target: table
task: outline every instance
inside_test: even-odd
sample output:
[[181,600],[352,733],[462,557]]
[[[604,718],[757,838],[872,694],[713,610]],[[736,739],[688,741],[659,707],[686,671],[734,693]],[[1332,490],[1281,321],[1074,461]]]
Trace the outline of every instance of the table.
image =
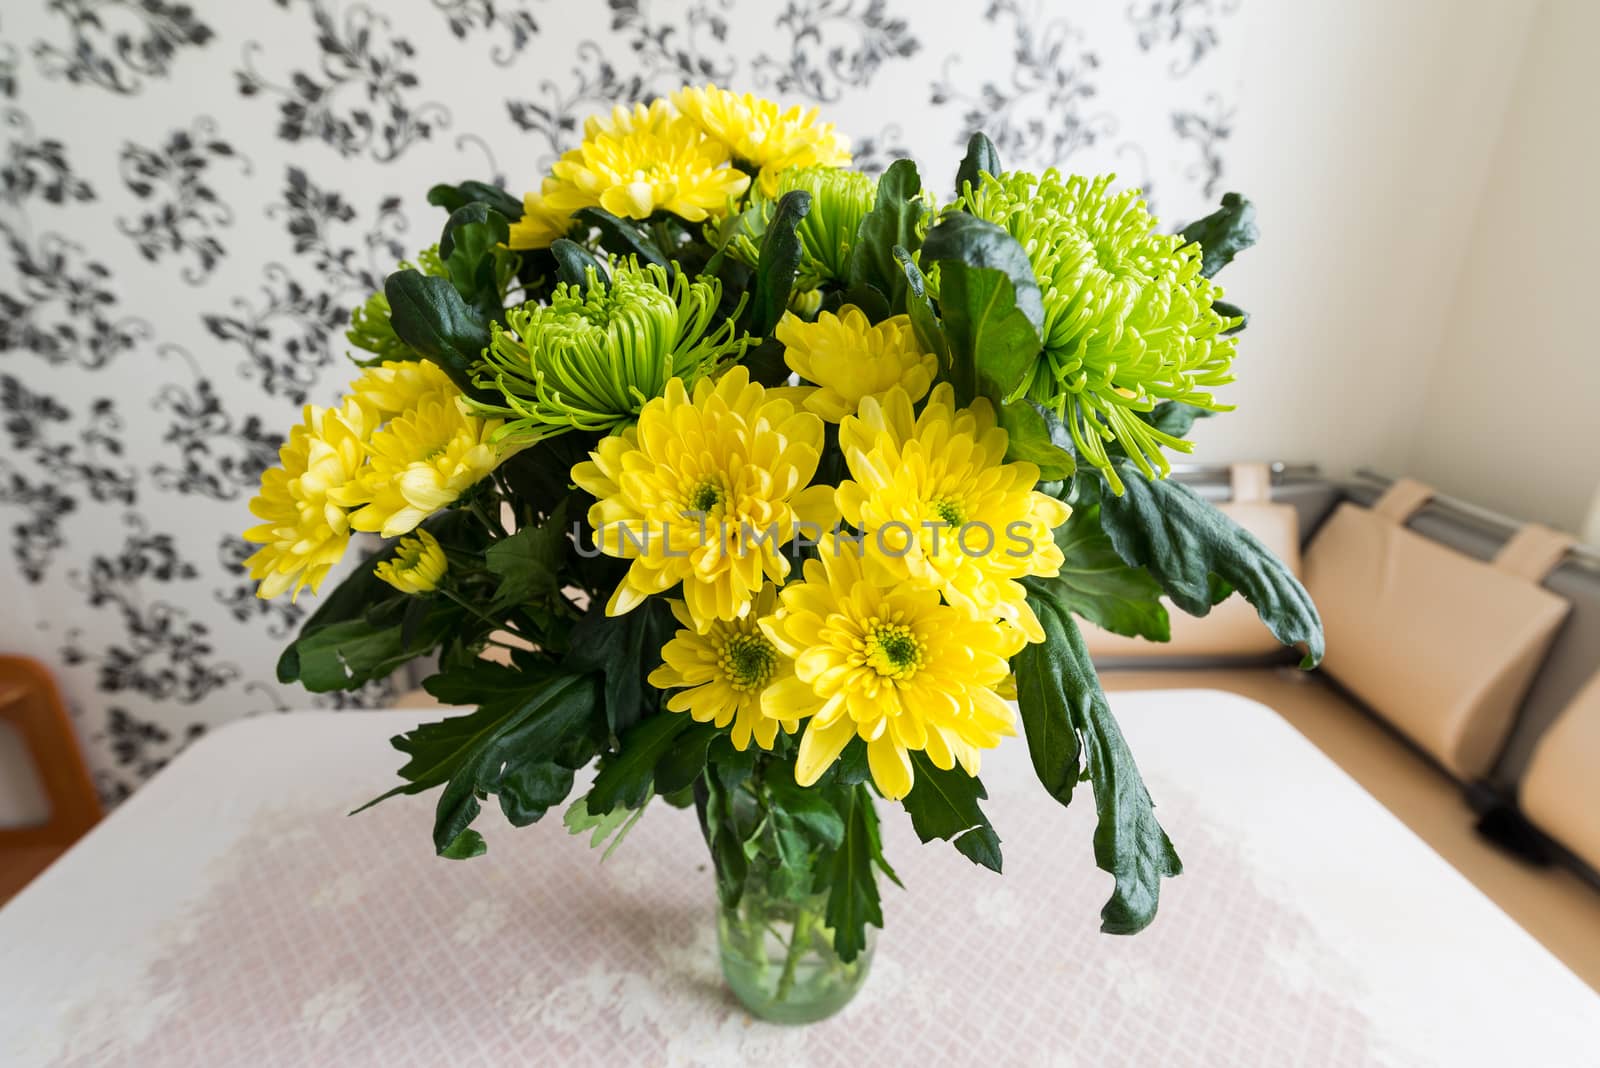
[[715,962],[712,879],[692,814],[656,803],[608,862],[551,818],[521,832],[484,818],[490,854],[465,863],[434,859],[428,839],[433,797],[398,799],[351,819],[344,812],[388,786],[400,759],[384,739],[440,712],[299,713],[242,721],[201,740],[0,912],[0,1064],[236,1065],[823,1064],[1594,1064],[1600,1057],[1600,999],[1268,708],[1210,690],[1113,694],[1112,701],[1187,871],[1167,884],[1156,924],[1133,939],[1098,934],[1098,911],[1111,882],[1091,861],[1092,805],[1087,790],[1065,811],[1042,795],[1018,738],[986,758],[989,812],[1004,841],[1006,875],[979,870],[943,843],[920,847],[902,814],[884,805],[885,845],[908,890],[884,887],[886,926],[867,988],[843,1014],[807,1030],[756,1023],[723,991]]

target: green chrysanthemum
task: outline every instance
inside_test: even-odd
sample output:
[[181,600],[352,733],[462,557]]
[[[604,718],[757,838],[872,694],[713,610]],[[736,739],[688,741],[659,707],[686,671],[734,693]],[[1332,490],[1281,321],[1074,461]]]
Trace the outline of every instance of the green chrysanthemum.
[[980,188],[968,189],[962,201],[973,214],[1003,227],[1025,248],[1043,295],[1043,350],[1028,380],[1018,391],[1063,418],[1082,457],[1103,471],[1116,493],[1122,489],[1105,447],[1115,440],[1149,478],[1170,469],[1161,446],[1188,453],[1193,444],[1156,429],[1138,415],[1166,399],[1209,410],[1223,410],[1207,389],[1233,381],[1234,338],[1222,336],[1241,320],[1220,314],[1213,306],[1224,292],[1203,275],[1200,246],[1159,232],[1138,191],[1110,192],[1111,176],[1062,178],[1053,168],[1040,176],[1019,172],[984,177]]
[[784,171],[779,175],[777,195],[767,198],[757,186],[744,213],[730,221],[729,253],[753,268],[779,198],[793,190],[806,190],[812,197],[810,210],[797,228],[803,253],[796,277],[796,291],[807,291],[829,281],[843,282],[847,276],[850,256],[856,243],[861,222],[875,203],[877,180],[858,171],[827,167],[808,167]]
[[668,381],[676,376],[691,386],[724,359],[741,355],[750,340],[736,331],[731,318],[713,326],[721,296],[721,284],[712,276],[689,280],[683,273],[652,265],[641,266],[631,259],[615,263],[609,285],[591,275],[586,291],[575,285],[559,284],[547,305],[531,302],[507,313],[507,327],[492,326],[492,340],[475,383],[503,395],[504,405],[472,401],[475,410],[508,420],[496,437],[524,442],[537,441],[573,429],[608,432],[632,422],[647,401],[662,394]]

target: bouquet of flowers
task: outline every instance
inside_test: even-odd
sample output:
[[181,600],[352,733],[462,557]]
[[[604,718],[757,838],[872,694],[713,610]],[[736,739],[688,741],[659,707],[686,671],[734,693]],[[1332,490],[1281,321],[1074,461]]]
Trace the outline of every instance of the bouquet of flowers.
[[812,1019],[842,1005],[862,979],[880,913],[879,875],[898,882],[879,845],[879,802],[904,811],[921,841],[944,840],[976,864],[1001,870],[1001,838],[982,811],[981,754],[1021,728],[1042,787],[1062,805],[1087,781],[1098,815],[1093,857],[1116,880],[1102,929],[1136,933],[1155,916],[1161,880],[1181,870],[1104,698],[1073,617],[1122,634],[1166,640],[1169,603],[1198,616],[1237,591],[1310,668],[1321,657],[1321,624],[1302,587],[1255,539],[1165,473],[1195,417],[1221,410],[1210,389],[1228,382],[1244,315],[1211,279],[1256,236],[1251,205],[1237,195],[1178,234],[1162,234],[1136,191],[1115,191],[1109,179],[1006,171],[987,137],[975,134],[953,183],[929,188],[910,159],[874,178],[852,168],[845,140],[812,112],[708,86],[590,118],[578,143],[521,199],[476,180],[435,186],[427,199],[449,213],[439,238],[353,313],[348,341],[367,356],[339,404],[307,407],[253,501],[251,572],[263,597],[318,589],[359,531],[389,539],[325,596],[280,660],[279,677],[319,691],[359,687],[419,657],[437,658],[425,688],[443,703],[476,707],[395,737],[407,760],[389,796],[440,789],[433,838],[440,856],[467,859],[487,849],[474,821],[491,796],[513,826],[540,820],[594,774],[564,812],[567,826],[613,848],[653,799],[695,810],[715,867],[725,973],[746,1004],[777,1019]]

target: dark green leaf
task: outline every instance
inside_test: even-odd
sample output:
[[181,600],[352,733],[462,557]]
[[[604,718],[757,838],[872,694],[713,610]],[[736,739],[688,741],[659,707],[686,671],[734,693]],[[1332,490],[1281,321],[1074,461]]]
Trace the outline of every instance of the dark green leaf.
[[475,658],[463,665],[425,679],[422,684],[424,690],[445,705],[478,705],[522,696],[551,674],[533,675],[521,669],[485,659]]
[[399,773],[406,782],[370,802],[364,808],[397,794],[417,794],[443,784],[434,827],[434,843],[439,851],[450,849],[480,812],[479,795],[495,793],[508,783],[515,795],[506,813],[536,819],[533,813],[555,786],[548,778],[540,785],[537,772],[523,772],[524,764],[555,764],[570,770],[586,764],[597,748],[600,725],[596,682],[585,676],[566,675],[534,678],[522,694],[502,691],[474,712],[422,725],[392,739],[393,746],[410,757]]
[[573,789],[575,770],[554,763],[529,760],[521,763],[508,766],[495,784],[495,791],[506,819],[515,827],[526,826],[540,819],[552,808],[562,803]]
[[660,663],[660,651],[676,630],[676,623],[664,598],[655,597],[622,616],[606,616],[604,599],[595,602],[574,630],[565,665],[577,672],[597,672],[604,677],[606,718],[613,732],[619,734],[635,723],[653,706],[659,694],[645,683],[646,676]]
[[999,836],[991,827],[978,827],[957,836],[952,843],[960,853],[974,863],[996,872],[1001,871],[1002,859]]
[[786,347],[774,337],[767,337],[758,345],[746,351],[743,362],[748,369],[752,380],[769,387],[784,385],[791,373],[786,361]]
[[465,829],[460,832],[448,845],[438,851],[439,856],[449,859],[468,859],[486,854],[487,848],[486,843],[481,834],[475,830]]
[[697,794],[697,810],[702,833],[712,857],[716,877],[719,901],[725,909],[735,907],[741,898],[748,871],[748,860],[743,850],[741,837],[733,830],[733,808],[730,790],[718,784],[719,775],[710,775],[703,778]]
[[756,336],[765,336],[771,333],[786,311],[795,276],[801,259],[801,243],[796,231],[799,223],[809,212],[811,205],[810,193],[802,190],[794,190],[784,195],[776,205],[759,253],[752,300],[746,311],[748,332]]
[[1253,606],[1268,629],[1283,645],[1305,644],[1302,668],[1316,667],[1325,651],[1322,624],[1314,603],[1294,575],[1258,539],[1180,482],[1144,479],[1130,461],[1118,459],[1126,487],[1122,496],[1102,496],[1100,522],[1122,560],[1149,571],[1176,605],[1192,615],[1206,616],[1216,594],[1227,588],[1214,582],[1213,575],[1236,590]]
[[485,553],[485,567],[501,579],[490,611],[494,612],[556,593],[560,589],[559,572],[568,546],[566,512],[567,501],[564,497],[551,516],[543,524],[526,526],[489,546]]
[[962,196],[968,186],[976,188],[980,185],[980,176],[985,173],[996,176],[1002,173],[998,153],[992,141],[983,132],[975,132],[969,140],[966,153],[958,169],[955,187],[956,196]]
[[879,179],[874,206],[862,219],[849,265],[849,280],[853,287],[871,285],[888,298],[891,314],[906,311],[906,276],[895,259],[896,247],[914,252],[920,245],[919,229],[927,208],[920,196],[921,182],[915,163],[907,159],[893,161]]
[[[465,205],[452,213],[444,226],[438,248],[439,257],[452,277],[459,275],[468,281],[478,262],[494,247],[505,242],[509,228],[504,216],[480,201]],[[453,257],[458,261],[453,270],[450,264]]]
[[488,320],[502,318],[504,310],[497,265],[497,255],[504,255],[503,247],[510,233],[505,218],[482,203],[473,203],[460,208],[448,219],[440,244],[440,255],[451,283],[467,304]]
[[894,255],[906,278],[906,290],[907,310],[919,341],[925,350],[939,356],[941,367],[948,368],[950,363],[950,352],[943,326],[934,311],[927,289],[927,281],[911,254],[901,247],[895,247]]
[[941,267],[941,310],[952,354],[951,381],[961,405],[981,395],[1000,405],[1023,385],[1039,354],[1040,338],[1026,316],[1015,305],[1011,281],[1002,271],[992,268],[974,268],[957,261],[945,261]]
[[996,408],[999,424],[1007,430],[1009,441],[1006,460],[1034,463],[1040,470],[1040,480],[1048,482],[1071,478],[1076,469],[1069,433],[1053,414],[1043,411],[1031,400],[1021,398],[1010,403],[999,404]]
[[426,276],[415,270],[405,270],[389,275],[384,290],[391,309],[391,324],[399,338],[417,352],[440,366],[458,387],[471,396],[486,397],[472,382],[472,374],[490,340],[487,319],[465,302],[448,279]]
[[913,750],[910,754],[914,770],[913,789],[902,801],[920,841],[926,843],[935,839],[954,840],[973,834],[978,836],[961,851],[971,859],[997,872],[1001,871],[999,839],[978,803],[987,796],[980,780],[968,774],[959,765],[949,770],[940,769],[922,752]]
[[591,814],[603,814],[619,806],[634,808],[644,804],[653,789],[656,766],[671,748],[679,734],[694,722],[687,714],[663,713],[640,721],[620,738],[620,750],[606,759],[589,792],[587,803]]
[[[1052,798],[1067,806],[1081,777],[1081,744],[1075,725],[1079,718],[1071,704],[1082,697],[1080,672],[1059,649],[1064,639],[1050,642],[1050,625],[1041,611],[1041,623],[1046,626],[1046,642],[1027,645],[1011,660],[1017,687],[1017,699],[1031,759],[1036,775]],[[1030,590],[1030,603],[1038,610],[1043,603],[1056,603]]]
[[768,782],[768,788],[775,810],[783,812],[783,817],[801,828],[815,841],[828,848],[837,848],[842,841],[845,831],[844,819],[827,799],[823,791],[812,788],[802,788],[789,779],[774,775]]
[[866,743],[859,736],[850,740],[833,767],[837,782],[845,786],[853,786],[866,781],[871,775]]
[[874,285],[859,284],[829,297],[823,304],[823,310],[836,312],[845,304],[855,305],[871,322],[881,322],[893,313],[888,297]]
[[1180,438],[1186,437],[1197,419],[1210,417],[1213,413],[1208,410],[1176,401],[1159,402],[1150,413],[1140,413],[1140,417],[1161,432]]
[[1240,333],[1248,327],[1250,317],[1248,312],[1233,303],[1219,300],[1213,302],[1212,308],[1220,315],[1227,318],[1237,318],[1242,321],[1222,332],[1224,336],[1234,335]]
[[432,187],[426,195],[429,203],[442,207],[452,213],[471,203],[483,203],[511,221],[517,221],[523,216],[523,205],[520,200],[497,185],[470,180],[455,185],[439,184]]
[[[1158,909],[1161,879],[1181,874],[1182,865],[1166,833],[1155,818],[1154,807],[1131,754],[1110,711],[1082,638],[1068,611],[1048,597],[1029,596],[1047,637],[1018,656],[1019,694],[1031,752],[1036,738],[1028,720],[1048,720],[1051,729],[1044,742],[1044,762],[1059,760],[1070,747],[1062,741],[1061,708],[1082,739],[1082,751],[1098,814],[1093,846],[1097,865],[1115,877],[1115,891],[1102,909],[1102,931],[1113,934],[1133,934],[1152,922]],[[1048,780],[1040,774],[1051,794],[1064,801],[1058,784],[1078,767],[1075,757],[1067,767],[1051,767]],[[1054,699],[1031,691],[1032,686],[1052,683],[1061,687]],[[1033,676],[1027,705],[1023,703],[1023,670]],[[1042,758],[1035,756],[1036,770]]]
[[868,924],[881,928],[883,922],[874,866],[874,844],[876,837],[876,818],[871,809],[872,801],[864,786],[857,786],[851,792],[844,821],[845,831],[843,840],[833,854],[828,873],[829,896],[825,913],[827,924],[834,929],[834,949],[845,963],[855,960],[865,948],[865,929]]
[[594,227],[599,232],[601,247],[613,255],[620,257],[635,256],[641,264],[651,264],[666,267],[668,262],[663,252],[633,221],[621,218],[598,207],[587,207],[574,212],[574,218],[582,224]]
[[758,754],[754,746],[742,751],[735,749],[728,734],[723,733],[714,739],[708,751],[707,764],[714,770],[716,779],[724,790],[732,790],[751,778]]
[[1180,232],[1185,242],[1198,242],[1202,250],[1202,274],[1210,278],[1233,260],[1236,255],[1254,244],[1259,237],[1253,204],[1237,192],[1224,193],[1219,210],[1190,224]]
[[1162,586],[1142,568],[1131,567],[1118,555],[1108,535],[1101,528],[1097,505],[1081,505],[1055,532],[1055,541],[1065,559],[1057,577],[1029,579],[1028,584],[1037,586],[1069,610],[1113,633],[1160,642],[1170,641],[1170,622],[1166,608],[1161,602]]
[[706,767],[708,746],[720,735],[718,729],[710,723],[695,723],[678,736],[673,745],[657,763],[654,773],[656,791],[664,795],[672,794],[691,786]]
[[551,244],[550,251],[557,262],[557,281],[578,287],[580,292],[587,293],[592,277],[595,284],[608,285],[608,277],[598,260],[580,245],[562,237]]
[[462,624],[463,610],[443,598],[407,604],[425,613],[420,620],[412,619],[409,629],[405,612],[392,622],[381,625],[359,618],[322,626],[296,640],[294,647],[299,682],[313,693],[355,689],[375,679],[385,677],[400,666],[436,648]]
[[[994,224],[963,213],[946,216],[930,230],[923,244],[920,259],[922,263],[961,263],[970,268],[987,268],[1001,271],[1010,281],[1014,292],[1013,303],[1025,315],[1037,334],[1043,323],[1042,295],[1026,251],[1006,230]],[[948,278],[945,267],[941,266],[941,278]],[[946,294],[941,281],[941,306]]]

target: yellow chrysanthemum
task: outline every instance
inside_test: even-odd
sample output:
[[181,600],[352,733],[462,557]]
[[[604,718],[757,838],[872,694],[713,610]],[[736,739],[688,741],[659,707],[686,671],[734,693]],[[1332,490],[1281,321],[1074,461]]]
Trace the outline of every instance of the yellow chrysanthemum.
[[554,179],[546,177],[540,192],[530,192],[523,194],[523,217],[510,224],[507,247],[516,250],[524,250],[548,248],[556,240],[566,235],[571,227],[571,212],[557,209],[546,203],[545,198],[556,184]]
[[1035,489],[1040,471],[1030,462],[1003,463],[1009,438],[982,397],[969,408],[957,410],[950,385],[936,386],[922,414],[914,419],[911,399],[897,386],[880,402],[868,397],[857,415],[842,422],[839,440],[853,478],[840,484],[836,500],[845,519],[867,534],[870,565],[890,579],[941,592],[950,603],[979,619],[1003,618],[1019,626],[1031,642],[1045,637],[1018,577],[1057,575],[1064,560],[1050,532],[1070,516],[1070,507]]
[[798,105],[783,111],[777,103],[748,94],[740,95],[709,84],[700,88],[687,87],[673,94],[672,100],[676,107],[741,162],[759,168],[759,184],[768,197],[777,194],[779,173],[790,168],[818,165],[836,167],[848,166],[851,162],[848,139],[835,131],[833,124],[819,122],[817,109],[804,110]]
[[787,734],[798,730],[798,717],[779,718],[762,715],[761,693],[793,675],[793,661],[782,655],[758,626],[758,618],[771,614],[776,608],[776,588],[769,583],[756,598],[754,610],[742,620],[714,621],[704,634],[696,633],[694,620],[681,600],[669,602],[673,613],[684,627],[661,649],[663,663],[648,676],[649,683],[661,690],[682,688],[667,701],[671,712],[687,712],[698,722],[711,722],[720,728],[732,725],[730,739],[736,750],[745,751],[753,738],[761,749],[771,750],[780,726]]
[[648,105],[636,105],[632,112],[618,108],[609,122],[592,118],[585,131],[590,135],[577,147],[567,152],[552,168],[554,179],[542,192],[542,208],[569,213],[594,204],[618,216],[643,219],[662,209],[691,222],[701,222],[714,215],[723,215],[748,186],[749,177],[729,165],[728,149],[703,134],[693,122],[672,114],[660,100]]
[[588,513],[601,552],[634,561],[608,603],[607,614],[620,615],[682,581],[684,601],[699,633],[706,633],[714,621],[744,619],[765,581],[782,582],[791,567],[778,550],[794,538],[802,521],[824,530],[834,520],[831,486],[809,487],[823,443],[822,420],[750,381],[747,368],[737,365],[716,382],[702,378],[691,397],[679,377],[668,382],[664,395],[644,405],[636,425],[601,441],[588,460],[573,467],[572,480],[598,499]]
[[434,536],[426,530],[419,530],[413,535],[402,539],[397,545],[394,556],[377,564],[374,569],[375,576],[404,594],[416,594],[434,591],[447,571],[447,561],[444,551]]
[[363,442],[374,416],[355,399],[348,399],[340,409],[306,406],[303,423],[293,429],[279,453],[280,466],[264,471],[259,494],[250,501],[250,511],[264,522],[243,532],[246,540],[263,546],[244,562],[258,585],[257,596],[270,599],[288,590],[294,600],[306,586],[316,593],[331,567],[340,560],[349,542],[350,526],[345,510],[333,500],[337,492],[356,478],[365,458]]
[[804,563],[804,581],[781,589],[782,612],[762,618],[761,625],[780,653],[794,658],[794,677],[768,686],[761,697],[764,714],[778,718],[809,717],[796,759],[796,781],[804,787],[813,784],[855,736],[865,740],[871,776],[885,797],[899,800],[911,791],[914,777],[909,751],[922,750],[936,766],[947,770],[959,762],[970,775],[979,773],[979,750],[996,746],[1003,735],[1015,733],[1013,708],[995,692],[1009,675],[1008,659],[1026,643],[1019,630],[1003,622],[976,619],[962,610],[943,603],[936,591],[880,584],[869,575],[850,539],[824,538],[819,557]]
[[485,420],[466,413],[457,394],[439,393],[426,395],[416,407],[394,418],[372,435],[368,445],[369,463],[359,480],[329,495],[343,507],[358,508],[350,517],[351,528],[393,537],[409,532],[430,515],[456,500],[466,490],[490,473],[510,452],[493,443],[492,436],[501,425],[499,420]]
[[774,334],[786,347],[785,362],[800,377],[821,387],[808,396],[804,407],[835,424],[855,413],[864,397],[880,397],[899,385],[913,403],[925,397],[937,372],[937,357],[923,350],[907,315],[896,315],[874,326],[856,306],[844,305],[837,316],[824,311],[810,324],[792,314],[786,314]]
[[426,397],[433,395],[453,395],[460,392],[442,369],[427,359],[406,361],[387,361],[366,369],[349,387],[349,395],[359,400],[382,421],[415,408]]

